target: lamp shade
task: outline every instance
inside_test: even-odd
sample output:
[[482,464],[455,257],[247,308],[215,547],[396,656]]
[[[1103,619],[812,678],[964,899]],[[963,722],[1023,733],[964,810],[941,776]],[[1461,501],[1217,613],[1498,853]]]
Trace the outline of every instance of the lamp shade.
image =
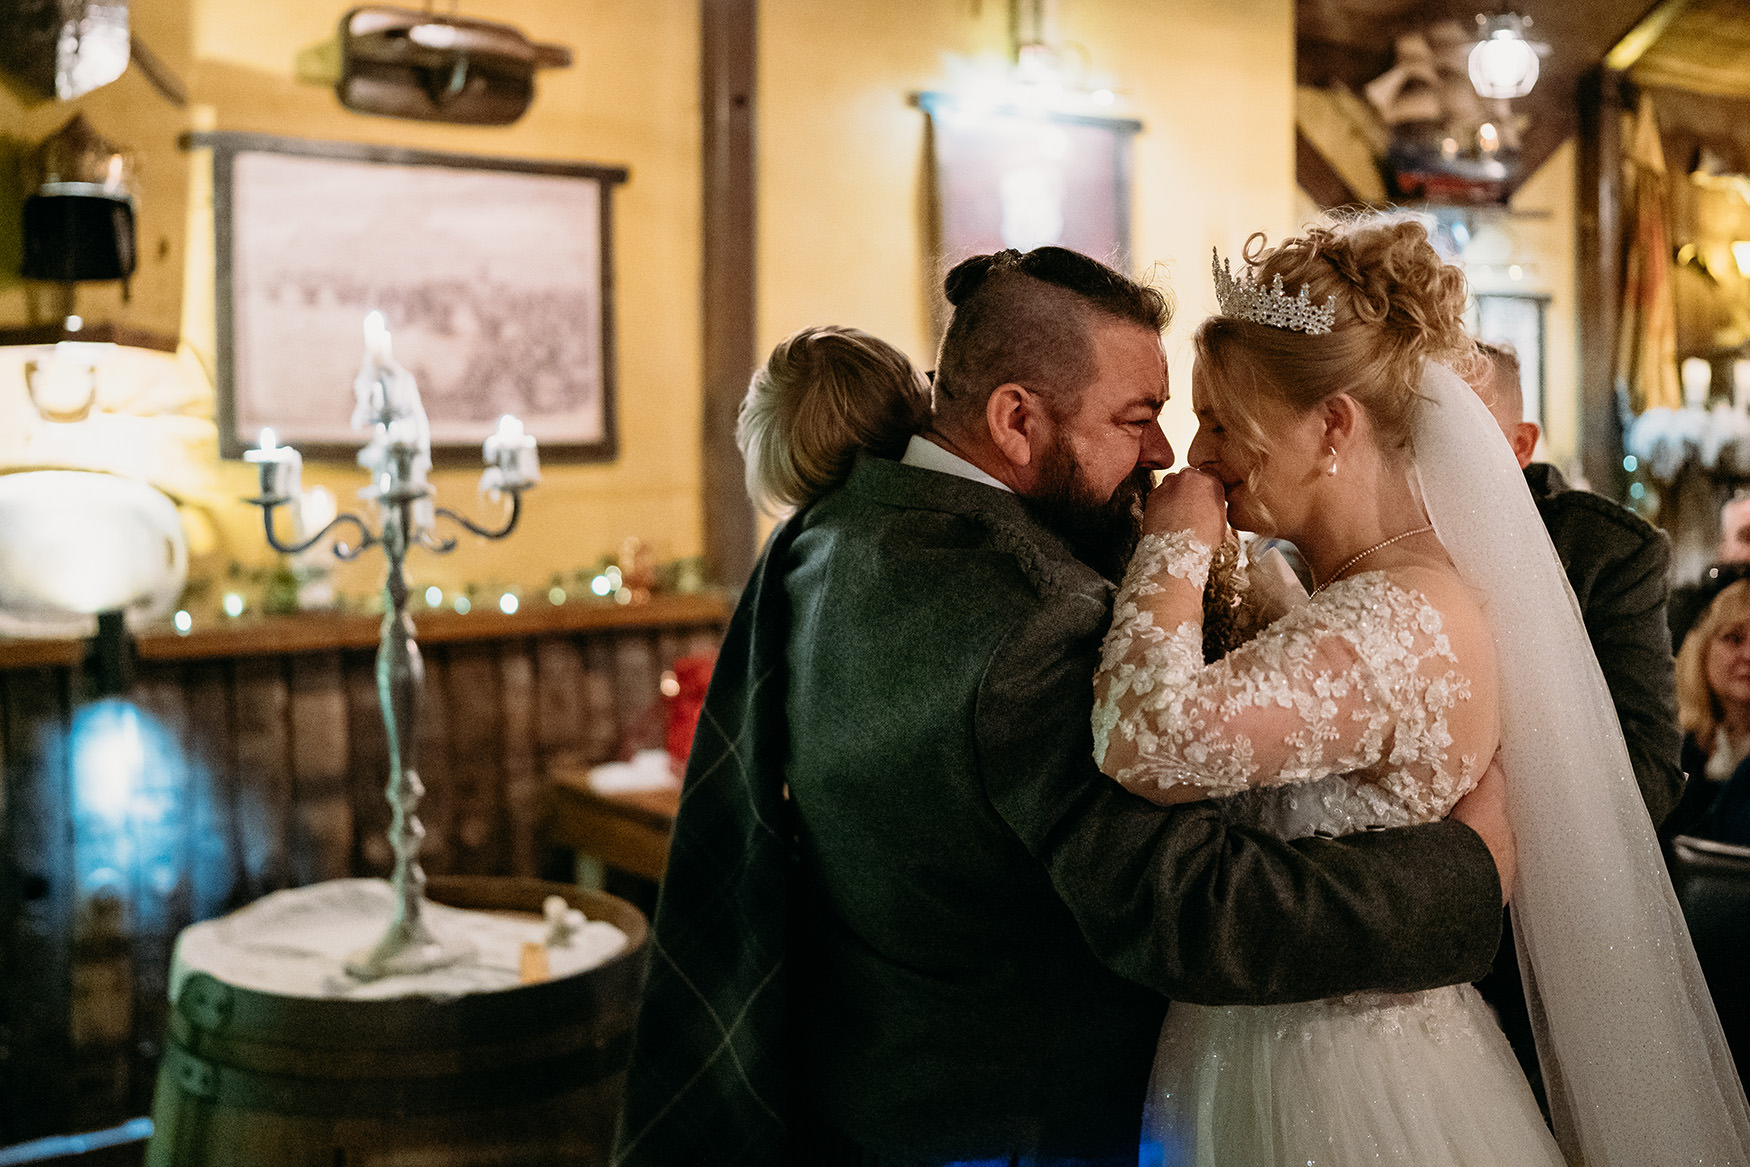
[[1493,99],[1511,99],[1525,96],[1532,90],[1539,76],[1538,49],[1524,37],[1520,22],[1508,18],[1488,24],[1483,38],[1470,51],[1467,70],[1473,86],[1480,96]]
[[0,475],[0,634],[19,636],[90,635],[96,613],[121,610],[136,624],[163,615],[173,609],[186,582],[187,552],[181,521],[171,499],[142,481],[86,471],[44,470]]

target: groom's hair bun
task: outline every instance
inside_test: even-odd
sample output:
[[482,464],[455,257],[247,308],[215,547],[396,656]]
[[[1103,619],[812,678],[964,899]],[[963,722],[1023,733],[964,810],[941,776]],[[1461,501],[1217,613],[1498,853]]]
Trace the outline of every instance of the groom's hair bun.
[[964,260],[950,270],[944,281],[944,293],[949,304],[958,307],[977,293],[984,285],[991,272],[998,268],[1013,268],[1021,258],[1021,253],[1011,248],[993,254],[976,256]]
[[1171,321],[1171,305],[1163,291],[1133,279],[1097,260],[1064,247],[1044,246],[1023,253],[1010,249],[964,259],[947,273],[942,287],[952,311],[938,355],[933,408],[938,420],[950,426],[980,420],[991,391],[1005,383],[1023,384],[1040,393],[1059,416],[1074,406],[1074,396],[1095,377],[1095,364],[1090,329],[1099,319],[1115,319],[1159,332]]

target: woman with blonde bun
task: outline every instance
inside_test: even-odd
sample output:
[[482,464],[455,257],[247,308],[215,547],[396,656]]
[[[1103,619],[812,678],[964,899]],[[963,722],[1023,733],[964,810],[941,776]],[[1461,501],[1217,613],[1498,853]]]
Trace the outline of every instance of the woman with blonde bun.
[[[1460,377],[1475,353],[1463,326],[1465,279],[1438,257],[1415,218],[1376,214],[1319,224],[1271,248],[1249,241],[1242,275],[1214,267],[1219,311],[1196,330],[1192,394],[1199,427],[1184,470],[1171,475],[1148,498],[1143,537],[1117,598],[1096,689],[1095,754],[1105,774],[1162,804],[1223,797],[1232,815],[1291,839],[1438,821],[1499,756],[1519,855],[1512,913],[1554,1128],[1554,1138],[1491,1012],[1469,985],[1259,1007],[1174,1002],[1161,1035],[1144,1132],[1169,1164],[1621,1165],[1750,1162],[1750,1114],[1676,907],[1608,695],[1560,565],[1500,429]],[[1230,526],[1291,541],[1305,556],[1315,583],[1310,600],[1210,665],[1201,653],[1202,592],[1211,554]]]

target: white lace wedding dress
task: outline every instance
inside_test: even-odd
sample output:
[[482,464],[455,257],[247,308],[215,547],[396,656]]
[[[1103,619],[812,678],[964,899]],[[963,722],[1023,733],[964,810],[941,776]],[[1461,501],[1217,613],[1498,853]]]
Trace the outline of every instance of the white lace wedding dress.
[[[1225,797],[1229,814],[1288,839],[1439,820],[1476,781],[1489,758],[1451,755],[1453,723],[1478,712],[1440,612],[1422,593],[1379,571],[1342,579],[1221,660],[1205,666],[1198,623],[1159,628],[1152,600],[1176,582],[1201,591],[1210,553],[1183,532],[1145,536],[1117,599],[1097,687],[1095,750],[1108,773],[1145,796],[1185,783]],[[1170,1006],[1161,1038],[1145,1117],[1144,1162],[1205,1167],[1345,1167],[1367,1163],[1516,1167],[1564,1162],[1492,1012],[1468,984],[1403,995],[1364,993],[1311,1003],[1255,1007]],[[1484,680],[1480,700],[1495,700],[1493,680]]]

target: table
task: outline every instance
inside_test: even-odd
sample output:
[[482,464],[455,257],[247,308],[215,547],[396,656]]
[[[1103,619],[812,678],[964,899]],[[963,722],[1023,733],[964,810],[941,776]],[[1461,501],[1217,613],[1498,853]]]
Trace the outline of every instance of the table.
[[550,792],[548,831],[550,840],[603,864],[659,883],[665,870],[670,836],[679,807],[680,787],[607,794],[592,789],[588,781],[588,766],[580,762],[556,762],[549,768]]

